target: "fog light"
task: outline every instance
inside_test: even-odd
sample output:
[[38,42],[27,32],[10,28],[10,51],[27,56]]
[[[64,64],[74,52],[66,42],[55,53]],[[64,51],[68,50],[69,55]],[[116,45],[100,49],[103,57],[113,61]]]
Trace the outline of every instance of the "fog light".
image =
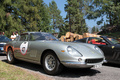
[[79,58],[78,61],[81,62],[82,60],[83,59]]

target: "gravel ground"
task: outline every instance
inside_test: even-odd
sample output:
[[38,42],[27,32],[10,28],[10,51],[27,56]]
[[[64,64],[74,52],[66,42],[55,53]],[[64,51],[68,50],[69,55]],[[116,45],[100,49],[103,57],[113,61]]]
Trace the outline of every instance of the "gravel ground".
[[[40,65],[28,63],[26,62],[20,61],[20,62],[14,65],[14,66],[19,67],[28,71],[31,73],[31,72],[37,74],[39,74],[42,79],[43,80],[43,79],[46,80],[69,80],[67,79],[72,80],[120,80],[120,65],[114,64],[104,64],[103,67],[99,68],[93,68],[89,70],[83,69],[76,69],[64,68],[62,72],[61,73],[61,74],[55,76],[47,75],[44,71],[42,67]],[[0,55],[0,60],[3,60],[1,61],[6,62],[6,56],[4,55]]]

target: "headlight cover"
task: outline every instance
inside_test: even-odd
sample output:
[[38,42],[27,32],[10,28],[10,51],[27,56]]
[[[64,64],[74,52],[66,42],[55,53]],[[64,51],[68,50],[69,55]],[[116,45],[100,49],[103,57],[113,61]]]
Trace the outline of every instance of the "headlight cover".
[[68,53],[73,56],[78,57],[82,57],[82,54],[78,51],[72,47],[70,46],[68,46],[67,49]]
[[104,55],[103,52],[99,47],[95,46],[94,49],[101,53],[103,55]]

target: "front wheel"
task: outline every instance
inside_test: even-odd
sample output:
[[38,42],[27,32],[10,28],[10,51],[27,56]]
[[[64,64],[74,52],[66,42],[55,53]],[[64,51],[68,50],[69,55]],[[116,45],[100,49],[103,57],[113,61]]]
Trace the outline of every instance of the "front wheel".
[[62,64],[60,62],[54,52],[49,51],[49,52],[46,53],[43,57],[43,67],[46,73],[52,75],[53,75],[57,74],[61,72],[63,68]]
[[7,59],[8,63],[13,64],[11,63],[15,63],[15,60],[13,52],[11,49],[12,48],[9,48],[7,54]]

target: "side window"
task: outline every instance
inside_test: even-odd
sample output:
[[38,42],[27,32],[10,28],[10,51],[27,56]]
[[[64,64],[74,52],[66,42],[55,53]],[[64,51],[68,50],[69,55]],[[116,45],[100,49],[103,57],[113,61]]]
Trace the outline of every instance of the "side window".
[[14,41],[18,41],[20,37],[21,36],[17,36],[14,40]]
[[31,33],[30,36],[30,40],[29,38],[30,41],[41,40],[45,40],[45,37],[40,34],[35,33],[37,34],[33,33]]
[[88,43],[94,44],[96,42],[100,41],[100,39],[92,37],[88,39]]
[[88,43],[91,43],[89,42],[93,39],[92,38],[88,38]]
[[93,44],[98,44],[103,45],[107,45],[105,41],[103,39],[99,38],[89,38],[88,41],[88,43]]
[[85,39],[81,39],[76,41],[77,42],[82,42],[86,43],[86,37]]
[[20,37],[20,41],[28,41],[28,34],[22,34]]
[[35,41],[35,38],[33,34],[31,32],[30,37],[29,41],[30,40],[31,41]]
[[86,39],[87,38],[80,40],[85,43],[86,43]]

